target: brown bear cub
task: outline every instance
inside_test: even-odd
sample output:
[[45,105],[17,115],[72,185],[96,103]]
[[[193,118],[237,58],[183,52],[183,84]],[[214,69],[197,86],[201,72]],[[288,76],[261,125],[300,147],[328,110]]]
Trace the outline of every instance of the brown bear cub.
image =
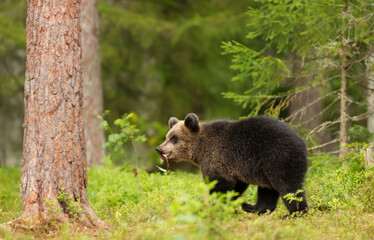
[[[289,193],[296,193],[298,189],[303,189],[303,183],[307,168],[307,149],[304,142],[290,127],[276,119],[262,116],[248,118],[236,121],[221,120],[208,122],[199,122],[197,114],[189,113],[183,122],[174,117],[169,118],[169,125],[170,129],[166,136],[166,140],[155,149],[160,155],[161,160],[187,161],[200,166],[204,179],[208,177],[210,181],[217,180],[217,184],[210,192],[223,192],[234,190],[241,195],[247,188],[249,184],[258,185],[257,203],[253,205],[242,203],[243,210],[248,212],[261,214],[275,210],[279,197]],[[308,207],[304,193],[300,192],[296,195],[303,198],[302,202],[294,201],[290,202],[283,198],[282,199],[290,214],[296,212],[307,213]]]

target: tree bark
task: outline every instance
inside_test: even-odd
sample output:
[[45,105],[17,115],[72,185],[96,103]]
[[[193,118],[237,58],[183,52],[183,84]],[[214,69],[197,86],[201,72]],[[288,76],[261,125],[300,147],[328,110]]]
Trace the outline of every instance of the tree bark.
[[102,162],[104,155],[103,145],[105,142],[104,130],[99,128],[101,121],[96,117],[103,114],[103,97],[101,79],[101,63],[100,56],[99,33],[99,18],[97,6],[97,0],[82,0],[82,13],[81,17],[82,35],[82,59],[83,81],[84,102],[83,119],[84,119],[86,143],[88,165],[96,165]]
[[[24,122],[23,160],[21,174],[21,192],[23,203],[22,216],[14,222],[21,225],[27,221],[29,225],[47,222],[51,220],[62,222],[80,219],[81,224],[88,226],[105,227],[105,223],[99,219],[90,206],[86,193],[87,184],[85,139],[82,115],[83,105],[81,43],[80,12],[80,0],[51,1],[41,0],[37,1],[28,0],[28,8],[26,24],[27,36],[26,54],[27,54],[24,94],[25,113]],[[78,203],[80,207],[75,216],[69,214],[68,206],[73,202]],[[62,192],[71,197],[72,202],[59,198]],[[57,215],[55,210],[59,210]]]
[[347,148],[345,146],[348,142],[348,129],[347,122],[348,124],[347,103],[347,78],[346,61],[346,57],[345,50],[343,47],[341,50],[340,57],[341,63],[340,61],[341,67],[341,86],[340,93],[341,97],[340,102],[340,116],[341,120],[340,125],[340,149],[339,154],[340,158],[345,156],[347,152]]
[[[347,101],[348,98],[347,93],[347,70],[346,47],[347,41],[345,31],[343,28],[342,37],[342,46],[340,50],[340,55],[341,77],[341,84],[340,93],[341,97],[340,106],[340,133],[339,137],[340,143],[339,156],[344,157],[347,153],[347,149],[345,146],[348,142],[348,124]],[[346,25],[345,20],[347,12],[348,5],[348,1],[345,0],[345,5],[343,9],[342,15],[342,19],[343,27],[347,26]]]
[[[371,69],[374,63],[374,45],[370,46],[369,45],[369,49],[367,53],[366,64],[367,84],[367,97],[368,107],[367,107],[369,111],[374,109],[374,71]],[[367,126],[369,131],[373,133],[374,133],[374,113],[372,113],[368,116],[367,121]]]

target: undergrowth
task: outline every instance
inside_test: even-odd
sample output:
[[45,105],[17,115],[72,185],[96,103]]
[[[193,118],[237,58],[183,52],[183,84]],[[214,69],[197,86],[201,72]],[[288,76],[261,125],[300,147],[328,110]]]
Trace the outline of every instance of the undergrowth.
[[[59,226],[59,232],[47,237],[61,239],[231,239],[374,239],[374,194],[373,169],[364,169],[362,155],[358,151],[350,153],[346,160],[341,160],[331,156],[323,156],[311,158],[310,169],[306,178],[305,189],[310,210],[308,214],[303,217],[283,219],[287,212],[281,200],[275,212],[261,216],[246,213],[241,210],[240,205],[243,201],[254,204],[256,200],[256,187],[250,187],[243,196],[234,201],[228,201],[233,195],[232,191],[225,195],[209,195],[209,186],[203,182],[201,175],[183,172],[149,173],[138,169],[136,177],[132,166],[116,167],[109,165],[88,169],[89,185],[87,191],[88,197],[93,208],[99,216],[111,226],[110,230],[93,233],[74,231],[69,225]],[[19,168],[1,168],[0,173],[0,223],[11,221],[20,215],[22,206],[19,191]],[[46,236],[33,232],[21,232],[0,226],[0,239],[38,239]],[[139,195],[138,180],[139,176],[142,193]]]

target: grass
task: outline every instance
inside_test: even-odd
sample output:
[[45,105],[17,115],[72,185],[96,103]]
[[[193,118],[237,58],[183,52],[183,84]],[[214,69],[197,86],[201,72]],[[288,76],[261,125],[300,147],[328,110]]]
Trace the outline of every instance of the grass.
[[[374,170],[362,168],[362,157],[354,152],[344,161],[328,156],[324,156],[312,159],[305,185],[310,211],[305,217],[282,219],[287,212],[281,200],[275,213],[259,216],[246,213],[240,209],[240,202],[245,201],[253,204],[256,199],[256,187],[250,187],[241,198],[234,202],[224,203],[231,193],[225,196],[209,195],[209,186],[203,183],[201,175],[183,172],[171,172],[166,174],[139,172],[141,188],[140,194],[136,177],[130,166],[120,168],[111,166],[88,169],[89,185],[87,191],[92,207],[98,215],[111,226],[111,230],[94,233],[74,232],[70,226],[60,226],[58,232],[51,236],[36,232],[19,232],[12,229],[0,228],[0,239],[37,239],[44,237],[59,239],[183,239],[340,239],[374,239],[374,183],[373,178]],[[20,168],[1,168],[0,173],[0,224],[16,218],[20,215],[22,206],[19,190],[19,180]]]

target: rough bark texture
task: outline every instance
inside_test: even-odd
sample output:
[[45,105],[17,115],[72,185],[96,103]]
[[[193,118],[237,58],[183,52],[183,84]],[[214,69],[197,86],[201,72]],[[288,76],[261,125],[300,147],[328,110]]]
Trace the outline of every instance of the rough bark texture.
[[[373,109],[374,109],[374,71],[370,69],[372,65],[373,67],[374,61],[374,46],[370,46],[368,52],[367,59],[366,59],[367,79],[367,89],[368,87],[367,94],[368,109],[369,111]],[[367,125],[368,129],[370,132],[374,133],[374,113],[371,113],[368,117],[367,121]]]
[[[341,94],[340,105],[340,141],[340,149],[339,156],[344,157],[347,153],[347,149],[345,146],[348,142],[348,124],[347,101],[347,65],[346,52],[345,45],[347,44],[347,40],[344,31],[342,34],[342,46],[340,51],[341,81],[340,96]],[[347,13],[348,3],[349,1],[345,0],[345,6],[342,15],[343,23]]]
[[339,156],[344,158],[345,154],[346,156],[347,150],[345,146],[348,142],[348,134],[347,130],[348,126],[347,127],[348,122],[347,105],[347,79],[346,60],[346,56],[344,48],[341,51],[340,55],[341,63],[341,84],[340,95],[341,93],[340,110],[341,119],[340,126],[340,151]]
[[[19,221],[27,219],[33,223],[53,220],[66,221],[71,217],[66,208],[67,202],[62,202],[56,199],[62,190],[73,197],[73,201],[80,201],[82,210],[78,212],[77,216],[84,224],[92,226],[105,226],[104,222],[99,219],[91,208],[86,195],[87,183],[85,141],[82,115],[83,105],[81,58],[80,0],[49,1],[43,0],[28,0],[28,10],[26,23],[27,37],[27,55],[24,97],[25,110],[24,127],[24,144],[21,178],[21,191],[23,203],[23,211]],[[54,209],[60,209],[61,214],[51,214],[51,203]]]
[[103,114],[103,98],[101,80],[101,67],[99,39],[99,18],[97,6],[97,0],[82,0],[82,14],[81,18],[82,34],[82,62],[83,78],[84,100],[84,105],[83,116],[85,128],[86,145],[87,153],[87,161],[89,165],[96,165],[102,162],[104,155],[104,150],[102,147],[105,142],[104,131],[103,129],[99,129],[100,125],[100,120],[96,117]]
[[365,162],[365,166],[368,168],[372,168],[374,164],[373,156],[372,151],[372,149],[370,148],[366,148],[368,149],[363,149]]

